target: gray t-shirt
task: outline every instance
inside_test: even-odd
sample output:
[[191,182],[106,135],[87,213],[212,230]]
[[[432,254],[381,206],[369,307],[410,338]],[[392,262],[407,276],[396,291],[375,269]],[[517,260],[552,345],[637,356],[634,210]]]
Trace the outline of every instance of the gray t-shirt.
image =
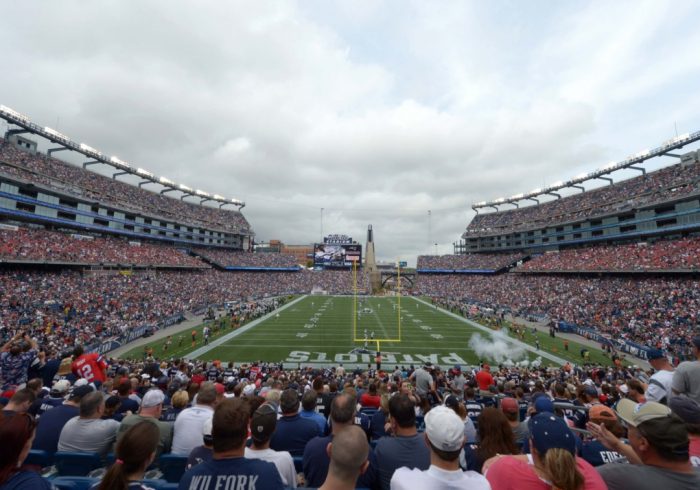
[[415,374],[416,390],[417,394],[422,395],[426,395],[430,390],[430,386],[433,380],[433,379],[429,372],[419,367],[414,373]]
[[99,419],[82,419],[79,417],[74,417],[66,423],[61,432],[58,443],[58,451],[81,452],[95,452],[103,456],[110,452],[116,439],[116,435],[120,425],[116,420],[110,419],[105,420]]
[[686,361],[679,364],[675,370],[672,383],[672,387],[675,392],[686,394],[700,404],[700,361]]
[[696,468],[694,473],[690,474],[671,471],[654,466],[613,463],[609,463],[596,468],[607,485],[609,490],[657,490],[661,489],[686,490],[697,490],[700,486],[700,469]]
[[516,427],[513,428],[513,432],[515,439],[516,443],[521,444],[528,440],[529,436],[529,428],[527,423],[524,421],[519,423]]
[[401,467],[416,468],[423,470],[427,470],[430,466],[430,452],[422,434],[417,434],[413,436],[386,436],[378,440],[375,450],[380,486],[381,490],[389,490],[391,479],[396,469]]

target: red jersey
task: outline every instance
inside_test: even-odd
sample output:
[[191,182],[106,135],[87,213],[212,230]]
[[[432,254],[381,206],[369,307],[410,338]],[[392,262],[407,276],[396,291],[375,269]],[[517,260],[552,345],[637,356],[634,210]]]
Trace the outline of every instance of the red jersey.
[[475,378],[478,384],[480,390],[484,391],[488,391],[489,387],[494,384],[494,380],[491,374],[487,371],[483,369],[476,373]]
[[82,355],[72,363],[71,368],[72,372],[77,376],[85,379],[89,382],[97,381],[102,382],[106,381],[104,371],[106,370],[107,366],[102,356],[96,353],[90,353]]

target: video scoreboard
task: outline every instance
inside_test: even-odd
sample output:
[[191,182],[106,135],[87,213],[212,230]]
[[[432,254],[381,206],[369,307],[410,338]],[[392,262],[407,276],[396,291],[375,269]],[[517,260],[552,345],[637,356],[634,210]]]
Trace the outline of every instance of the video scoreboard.
[[314,245],[314,266],[325,268],[352,268],[355,262],[359,269],[362,265],[362,246],[359,244],[341,244],[323,243]]

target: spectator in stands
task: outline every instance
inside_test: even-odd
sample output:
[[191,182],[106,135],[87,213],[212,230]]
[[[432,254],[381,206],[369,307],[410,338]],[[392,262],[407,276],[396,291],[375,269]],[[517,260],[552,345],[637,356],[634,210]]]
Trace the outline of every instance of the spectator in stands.
[[484,464],[483,471],[493,490],[538,489],[546,490],[552,488],[563,490],[605,490],[605,484],[594,468],[582,459],[576,456],[576,437],[562,418],[550,413],[544,412],[536,415],[529,419],[530,441],[531,456],[495,456]]
[[120,382],[117,388],[118,395],[120,399],[121,403],[116,413],[120,414],[131,413],[137,413],[139,409],[139,403],[130,396],[132,385],[129,380],[124,379],[124,380]]
[[175,422],[176,419],[180,412],[186,408],[189,402],[189,394],[184,390],[180,389],[174,393],[171,399],[171,406],[166,409],[161,416],[161,421],[171,422]]
[[462,472],[459,466],[459,457],[465,442],[463,421],[451,410],[443,406],[437,406],[429,411],[425,418],[426,425],[425,440],[429,447],[431,464],[428,470],[412,469],[404,467],[396,470],[391,480],[391,490],[422,488],[483,489],[489,489],[488,483],[483,476],[471,471]]
[[127,488],[131,490],[150,490],[150,487],[142,483],[147,468],[155,460],[161,437],[158,427],[152,421],[140,421],[124,432],[117,443],[115,453],[115,462],[110,466],[100,482],[95,486],[97,490],[121,490]]
[[[354,395],[344,392],[333,399],[330,416],[331,432],[329,436],[319,436],[314,438],[307,443],[303,454],[303,469],[308,487],[319,487],[326,479],[330,460],[327,451],[328,444],[332,442],[334,437],[347,428],[355,425],[356,401]],[[376,462],[373,452],[370,450],[370,467],[358,478],[357,487],[373,488],[376,477]]]
[[198,488],[199,484],[204,478],[212,482],[225,481],[230,488],[254,488],[274,490],[282,490],[284,486],[275,465],[265,461],[245,459],[244,454],[245,445],[248,434],[249,422],[248,405],[242,398],[225,399],[216,407],[213,417],[213,426],[212,430],[214,455],[212,460],[203,462],[187,471],[180,481],[180,489]]
[[120,397],[112,395],[105,398],[105,410],[102,416],[102,419],[112,419],[117,421],[121,423],[124,418],[124,414],[116,413],[121,404]]
[[645,399],[648,401],[653,401],[668,405],[668,400],[672,395],[672,385],[674,369],[668,359],[661,350],[656,349],[647,353],[647,358],[649,363],[656,372],[651,377],[645,393]]
[[470,445],[465,446],[464,453],[466,470],[481,472],[484,462],[490,458],[498,454],[515,455],[520,453],[520,449],[515,442],[515,438],[504,412],[494,407],[486,407],[479,417],[477,426],[478,430],[479,440],[478,444]]
[[0,488],[9,490],[22,489],[52,490],[53,486],[49,481],[41,477],[37,472],[20,469],[32,446],[35,430],[35,420],[28,414],[22,413],[12,415],[0,414],[0,462]]
[[28,388],[25,388],[18,390],[13,394],[8,403],[2,410],[4,414],[8,416],[17,413],[27,413],[32,404],[36,399],[36,395],[34,391]]
[[52,453],[57,452],[59,439],[62,430],[68,421],[80,415],[80,403],[83,397],[93,392],[92,387],[87,386],[74,387],[69,393],[68,398],[63,404],[43,414],[39,420],[32,449],[42,450]]
[[162,413],[163,403],[165,396],[160,389],[155,388],[146,392],[142,401],[139,413],[130,415],[124,418],[121,423],[118,431],[117,440],[133,426],[144,421],[152,422],[158,427],[160,436],[156,454],[157,458],[160,454],[170,452],[172,442],[173,428],[173,424],[159,420]]
[[426,362],[424,366],[415,370],[408,378],[415,383],[415,391],[418,396],[423,397],[427,397],[429,393],[435,391],[435,384],[431,373],[432,369],[432,363]]
[[500,407],[504,414],[512,431],[514,439],[516,444],[522,446],[529,437],[529,432],[526,421],[519,421],[519,404],[515,398],[507,397],[501,400]]
[[685,394],[700,404],[700,335],[692,338],[693,350],[693,354],[696,360],[683,362],[678,365],[674,373],[672,384],[672,389],[674,394]]
[[417,432],[415,410],[415,405],[412,399],[406,394],[396,394],[389,399],[389,433],[392,435],[378,439],[375,452],[378,476],[381,490],[389,490],[392,476],[398,468],[405,467],[412,469],[427,470],[430,466],[430,451],[423,437]]
[[69,420],[61,431],[58,443],[58,451],[81,452],[95,452],[104,457],[110,451],[115,440],[120,424],[114,420],[102,420],[101,417],[104,411],[104,398],[101,392],[91,392],[81,398],[79,417]]
[[280,407],[282,416],[277,423],[277,427],[270,441],[270,447],[276,451],[288,451],[293,456],[302,456],[304,453],[304,449],[308,441],[321,434],[319,427],[316,422],[299,416],[299,407],[300,405],[298,393],[295,389],[287,389],[282,392],[280,400]]
[[317,412],[316,409],[318,396],[316,391],[312,389],[308,389],[302,396],[301,404],[302,408],[299,414],[302,417],[314,421],[318,427],[318,434],[321,435],[325,433],[326,429],[326,421],[325,417]]
[[6,343],[0,350],[0,374],[2,377],[2,390],[17,386],[27,382],[29,368],[37,357],[38,351],[38,345],[29,335],[23,332],[19,332]]
[[[271,405],[264,403],[257,408],[253,414],[250,421],[250,430],[252,442],[252,446],[245,449],[245,457],[249,459],[260,459],[275,464],[276,467],[286,488],[296,488],[297,484],[296,472],[293,459],[289,452],[285,451],[277,451],[270,449],[270,439],[277,425],[277,410]],[[313,390],[308,390],[307,393],[311,392]]]
[[360,396],[360,405],[364,408],[374,408],[378,409],[381,402],[381,398],[377,391],[377,384],[373,382],[369,384],[368,391],[364,393]]
[[696,489],[700,487],[700,473],[694,471],[689,458],[689,442],[688,435],[684,422],[670,411],[668,407],[655,402],[649,402],[639,406],[629,399],[622,399],[617,406],[617,414],[628,426],[629,447],[624,444],[602,426],[589,425],[589,430],[607,447],[625,455],[632,464],[619,464],[611,463],[598,467],[600,474],[610,490],[635,488],[640,490],[666,488],[671,488],[675,490]]
[[353,490],[360,475],[365,472],[369,464],[368,458],[369,448],[364,432],[359,427],[351,426],[339,434],[328,446],[328,451],[330,458],[328,474],[323,484],[319,490]]
[[84,353],[83,346],[79,345],[74,349],[73,356],[74,361],[71,366],[73,374],[88,381],[88,383],[95,383],[95,386],[98,386],[106,380],[106,370],[107,366],[102,356],[96,353]]
[[483,364],[481,368],[477,373],[475,377],[481,396],[490,398],[493,396],[489,389],[494,383],[494,379],[491,373],[491,367],[487,364]]
[[203,444],[194,448],[189,454],[186,469],[189,469],[205,461],[210,461],[213,456],[212,418],[204,422],[202,438]]
[[[593,466],[597,467],[607,463],[614,462],[623,458],[621,454],[616,451],[606,448],[603,443],[595,438],[588,438],[582,442],[581,452],[580,456]],[[588,414],[590,422],[596,425],[604,424],[605,428],[616,437],[621,438],[625,432],[612,409],[601,404],[591,407]]]
[[41,416],[47,411],[63,404],[66,396],[71,386],[69,381],[65,380],[59,380],[53,384],[48,396],[35,400],[30,409],[29,413],[37,417]]
[[477,437],[477,432],[474,423],[470,417],[468,416],[466,408],[464,404],[460,402],[457,396],[451,394],[446,396],[444,405],[454,411],[464,422],[464,430],[465,440],[468,442],[476,441]]
[[204,423],[212,417],[217,401],[217,393],[213,383],[205,382],[201,386],[197,394],[196,403],[193,407],[185,409],[178,415],[174,425],[173,433],[172,454],[183,456],[188,456],[193,449],[200,445]]

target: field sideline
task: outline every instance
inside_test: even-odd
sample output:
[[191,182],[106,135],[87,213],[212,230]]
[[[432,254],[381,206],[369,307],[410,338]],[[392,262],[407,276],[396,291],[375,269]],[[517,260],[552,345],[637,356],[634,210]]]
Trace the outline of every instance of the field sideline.
[[[490,332],[483,332],[487,328],[412,297],[401,297],[399,309],[397,297],[358,297],[357,333],[353,336],[355,299],[347,296],[303,296],[275,311],[236,330],[225,328],[211,336],[209,346],[203,346],[202,325],[194,329],[198,331],[196,347],[192,347],[189,331],[175,334],[170,350],[163,352],[164,338],[149,344],[156,358],[180,357],[228,361],[239,363],[261,360],[273,362],[332,365],[342,362],[346,365],[373,363],[378,339],[385,365],[422,363],[427,360],[442,365],[465,364],[477,364],[482,357],[488,360],[488,354],[478,355],[469,345],[470,338],[477,333],[485,339],[490,339]],[[561,358],[578,363],[581,345],[570,341],[569,352],[564,351],[562,339],[549,337],[541,332],[537,336],[542,351],[524,353],[513,361],[533,361],[543,355],[543,364],[558,364],[552,359]],[[610,360],[597,350],[591,349],[591,361],[609,364]],[[145,348],[139,347],[128,352],[124,357],[135,359],[143,358]],[[528,331],[523,344],[534,346],[535,335]],[[399,311],[402,316],[400,342],[380,341],[399,338]],[[365,328],[368,339],[365,351]],[[375,341],[370,340],[373,332]],[[184,337],[180,346],[180,336]]]

